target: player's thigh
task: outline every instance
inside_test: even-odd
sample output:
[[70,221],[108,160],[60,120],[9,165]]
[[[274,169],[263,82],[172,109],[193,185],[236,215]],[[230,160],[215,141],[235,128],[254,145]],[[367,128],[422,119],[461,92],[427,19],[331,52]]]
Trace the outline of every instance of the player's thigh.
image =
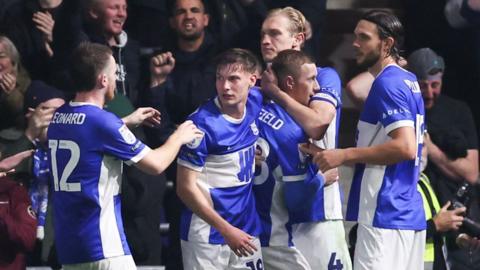
[[424,260],[424,256],[426,240],[426,232],[427,231],[424,230],[420,231],[415,231],[414,233],[414,237],[412,245],[410,252],[410,256],[408,261],[409,263],[406,269],[417,269],[422,270],[424,269],[420,267],[421,265],[425,266]]
[[344,226],[342,220],[334,220],[336,221],[313,222],[307,223],[295,224],[292,231],[294,244],[306,258],[312,269],[339,269],[348,270],[352,269],[352,265],[347,243],[346,244]]
[[185,270],[220,270],[227,269],[228,263],[230,256],[230,248],[226,245],[216,245],[205,243],[185,241],[181,240],[182,257],[183,265]]
[[271,247],[262,247],[262,253],[264,265],[264,269],[273,270],[282,270],[286,269],[297,270],[309,270],[311,269],[307,261],[300,251],[296,247],[278,246],[273,246]]
[[260,242],[258,238],[251,240],[257,250],[253,254],[246,257],[241,257],[237,256],[234,252],[230,250],[230,259],[228,263],[228,268],[225,269],[234,270],[264,270],[262,252]]
[[[354,266],[355,270],[378,270],[382,269],[397,270],[423,269],[423,255],[423,251],[419,248],[424,248],[424,244],[418,247],[418,241],[422,235],[417,235],[415,231],[408,230],[386,229],[376,228],[367,225],[359,224],[357,235],[357,240],[355,249]],[[412,255],[413,250],[419,253],[418,255]],[[412,258],[417,258],[412,262]]]
[[133,259],[131,255],[125,256],[120,256],[108,258],[97,261],[92,262],[75,264],[63,265],[63,270],[133,270],[137,269]]

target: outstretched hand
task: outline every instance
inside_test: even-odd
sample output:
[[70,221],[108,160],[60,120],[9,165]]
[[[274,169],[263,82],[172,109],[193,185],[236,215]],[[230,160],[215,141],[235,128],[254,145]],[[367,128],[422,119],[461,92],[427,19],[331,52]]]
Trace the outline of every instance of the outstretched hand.
[[149,107],[142,107],[137,109],[132,113],[126,117],[122,118],[123,122],[129,127],[136,127],[140,125],[141,124],[145,125],[149,127],[152,127],[160,124],[161,120],[160,113],[159,111],[153,108]]
[[188,120],[179,125],[174,133],[177,137],[178,140],[183,144],[197,145],[200,142],[204,135],[204,133],[196,127],[196,125],[190,120]]
[[315,147],[309,143],[299,145],[300,151],[308,155],[312,155],[312,162],[317,165],[321,172],[326,172],[331,169],[338,167],[344,163],[345,159],[345,155],[342,149],[335,149],[323,150],[317,147]]
[[26,150],[6,158],[0,161],[0,177],[4,176],[8,173],[13,172],[15,167],[19,164],[25,159],[29,157],[33,154],[34,150]]

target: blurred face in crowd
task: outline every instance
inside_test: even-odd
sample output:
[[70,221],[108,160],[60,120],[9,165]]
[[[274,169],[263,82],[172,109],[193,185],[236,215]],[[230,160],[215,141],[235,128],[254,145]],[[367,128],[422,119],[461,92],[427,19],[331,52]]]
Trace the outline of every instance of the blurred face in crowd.
[[434,105],[435,102],[440,95],[441,91],[442,83],[442,72],[440,72],[436,74],[431,76],[427,79],[422,80],[418,80],[424,102],[424,104],[426,109],[431,109]]
[[126,0],[98,0],[93,8],[89,12],[91,17],[96,21],[98,25],[101,29],[104,34],[108,36],[116,36],[120,34],[123,30],[123,26],[127,18],[127,7]]
[[359,66],[368,68],[371,67],[380,60],[382,48],[382,42],[379,36],[377,27],[374,23],[364,20],[360,20],[357,25],[354,31],[355,39],[353,43],[354,48],[356,53],[356,61]]
[[298,33],[298,34],[291,33],[288,28],[291,22],[289,20],[286,16],[279,14],[268,17],[263,23],[261,30],[261,51],[264,62],[271,62],[277,55],[280,52],[287,49],[293,49],[300,50],[301,43],[303,42],[303,34]]
[[175,6],[173,13],[173,17],[170,20],[170,24],[172,28],[176,31],[180,38],[187,40],[196,40],[204,35],[204,29],[208,26],[209,20],[209,16],[205,13],[205,9],[203,3],[199,0],[177,0]]
[[0,43],[0,76],[4,74],[11,73],[12,73],[14,68],[10,56],[9,56],[5,46],[6,45],[1,42]]
[[38,4],[39,4],[41,8],[45,9],[49,9],[54,8],[60,5],[63,1],[64,0],[38,0]]
[[292,91],[288,94],[298,102],[304,105],[308,106],[308,104],[310,99],[314,94],[316,90],[317,92],[320,88],[316,78],[317,74],[317,70],[315,64],[311,63],[306,63],[301,66],[300,72],[297,79],[294,79],[294,85]]
[[[50,109],[52,108],[56,110],[58,108],[64,104],[65,102],[63,99],[59,98],[55,98],[48,100],[40,104],[42,110]],[[47,135],[48,127],[43,129],[39,136],[39,140],[44,143],[47,139]],[[53,113],[52,116],[53,118]]]
[[218,66],[216,74],[216,87],[219,101],[220,101],[223,112],[229,114],[229,112],[243,112],[247,99],[250,87],[254,86],[256,81],[256,76],[253,74],[246,71],[238,64],[230,64],[223,66]]

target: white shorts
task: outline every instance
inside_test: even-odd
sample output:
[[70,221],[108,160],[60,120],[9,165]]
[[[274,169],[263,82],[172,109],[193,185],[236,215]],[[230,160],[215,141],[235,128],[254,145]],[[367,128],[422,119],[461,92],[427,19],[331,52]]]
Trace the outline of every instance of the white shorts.
[[424,270],[424,263],[423,259],[426,239],[426,230],[420,231],[376,228],[368,225],[359,224],[357,234],[357,239],[354,258],[354,270],[381,270],[385,269],[394,270]]
[[84,263],[74,264],[69,264],[63,265],[63,270],[122,270],[133,270],[137,269],[134,261],[131,255],[126,255],[124,256],[120,256],[108,258],[97,261]]
[[258,238],[256,238],[252,241],[257,249],[257,250],[253,255],[246,257],[239,257],[232,251],[228,245],[217,245],[205,243],[185,241],[181,240],[182,255],[184,270],[224,270],[228,269],[259,270],[263,269],[263,262],[260,242]]
[[310,265],[311,269],[320,270],[334,269],[351,270],[352,266],[351,260],[347,244],[345,238],[345,232],[343,222],[342,220],[331,220],[327,221],[295,224],[292,228],[292,232],[294,245],[300,250]]
[[292,270],[312,270],[305,258],[301,253],[296,247],[280,246],[270,246],[268,247],[262,247],[262,253],[264,265],[264,269],[273,270],[283,270],[287,269]]

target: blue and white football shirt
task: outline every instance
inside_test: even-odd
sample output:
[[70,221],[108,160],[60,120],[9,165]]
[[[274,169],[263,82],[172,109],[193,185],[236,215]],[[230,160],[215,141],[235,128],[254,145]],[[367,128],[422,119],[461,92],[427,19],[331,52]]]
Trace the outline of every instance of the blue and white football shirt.
[[[317,80],[321,89],[312,97],[310,102],[321,101],[325,101],[330,103],[334,106],[336,113],[325,133],[323,139],[313,142],[319,147],[323,149],[334,149],[338,147],[338,138],[342,103],[341,99],[342,93],[341,91],[342,87],[340,78],[338,74],[333,68],[327,67],[321,68],[317,67]],[[342,193],[340,188],[339,181],[327,186],[323,190],[323,212],[326,220],[339,220],[343,219],[342,208]]]
[[255,179],[254,190],[258,210],[262,224],[262,233],[260,237],[262,246],[292,246],[291,224],[296,223],[323,219],[324,215],[322,207],[323,196],[323,178],[316,173],[318,169],[313,167],[306,159],[305,155],[299,151],[298,144],[308,142],[308,137],[303,130],[287,113],[282,107],[270,101],[262,109],[257,122],[260,132],[260,137],[258,141],[258,146],[266,160],[262,163],[261,168],[257,168]]
[[[204,134],[203,138],[182,147],[177,162],[178,164],[199,172],[198,185],[210,200],[213,207],[227,222],[253,236],[258,236],[260,232],[260,223],[255,207],[255,202],[252,190],[252,184],[254,169],[255,144],[258,137],[258,131],[255,121],[261,108],[262,96],[256,87],[250,89],[243,119],[235,119],[221,113],[218,98],[212,99],[200,108],[189,117]],[[225,244],[225,240],[218,231],[189,210],[185,209],[182,215],[181,224],[181,240],[215,244]]]
[[[317,222],[327,220],[342,219],[342,208],[340,188],[337,182],[325,187],[323,176],[317,173],[318,168],[306,160],[304,155],[298,149],[298,144],[308,142],[308,137],[303,130],[285,110],[272,102],[264,106],[258,120],[258,124],[261,137],[258,144],[266,159],[256,176],[254,188],[259,214],[261,218],[263,230],[261,237],[262,246],[291,246],[291,224],[307,222]],[[331,68],[317,68],[317,78],[320,88],[309,102],[324,101],[331,103],[336,109],[336,114],[322,140],[315,143],[324,149],[336,148],[341,106],[341,83],[337,72]]]
[[380,228],[394,229],[421,230],[425,229],[426,225],[421,195],[416,188],[418,179],[424,128],[424,106],[416,76],[396,65],[389,65],[383,69],[374,81],[370,92],[367,98],[357,126],[357,147],[367,147],[382,144],[391,139],[388,135],[391,131],[401,127],[414,127],[418,148],[416,160],[407,160],[391,165],[356,164],[348,204],[347,219],[353,221]]
[[59,259],[62,264],[71,264],[95,261],[106,258],[130,254],[123,228],[121,213],[120,196],[122,173],[122,162],[135,163],[142,159],[150,149],[135,137],[118,117],[92,104],[71,102],[62,106],[55,112],[48,130],[49,158],[51,162],[51,168],[53,183],[54,222],[56,246]]

